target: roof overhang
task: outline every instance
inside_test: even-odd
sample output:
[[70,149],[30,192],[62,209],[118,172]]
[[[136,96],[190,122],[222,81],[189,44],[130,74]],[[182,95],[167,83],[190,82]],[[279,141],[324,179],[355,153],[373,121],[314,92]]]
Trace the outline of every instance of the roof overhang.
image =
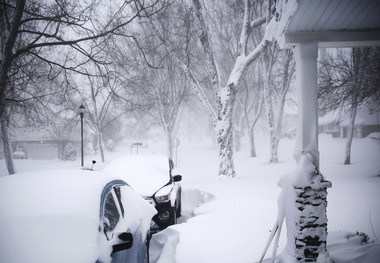
[[281,19],[287,19],[287,22],[279,21],[279,24],[286,24],[286,28],[282,29],[280,34],[277,38],[282,46],[289,47],[293,46],[298,43],[309,42],[313,41],[318,42],[318,47],[345,47],[368,46],[380,46],[380,1],[376,0],[289,0],[285,1],[279,1],[283,6],[279,7],[279,10],[286,10],[286,5],[291,5],[294,11],[281,14]]
[[285,43],[288,47],[297,43],[307,42],[314,41],[318,42],[318,47],[327,48],[340,48],[347,47],[370,46],[380,46],[380,31],[362,32],[332,31],[319,31],[315,32],[308,32],[286,33],[285,36]]

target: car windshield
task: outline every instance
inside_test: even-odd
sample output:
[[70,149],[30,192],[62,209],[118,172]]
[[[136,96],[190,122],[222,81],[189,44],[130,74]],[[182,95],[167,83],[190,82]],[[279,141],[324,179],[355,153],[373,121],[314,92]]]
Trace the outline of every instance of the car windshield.
[[111,162],[111,164],[104,168],[104,171],[110,174],[121,176],[131,187],[141,194],[146,195],[151,195],[160,188],[170,181],[169,160],[166,156],[146,155],[135,155],[133,156],[127,156],[121,157]]

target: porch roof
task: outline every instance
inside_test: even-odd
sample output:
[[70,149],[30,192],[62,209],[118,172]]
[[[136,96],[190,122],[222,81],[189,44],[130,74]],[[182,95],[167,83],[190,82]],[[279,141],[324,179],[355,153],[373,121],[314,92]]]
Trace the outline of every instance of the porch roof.
[[344,47],[367,46],[380,46],[380,0],[293,0],[288,0],[286,4],[294,5],[294,9],[285,29],[282,33],[282,37],[286,46],[291,46],[297,43],[317,41],[319,47]]

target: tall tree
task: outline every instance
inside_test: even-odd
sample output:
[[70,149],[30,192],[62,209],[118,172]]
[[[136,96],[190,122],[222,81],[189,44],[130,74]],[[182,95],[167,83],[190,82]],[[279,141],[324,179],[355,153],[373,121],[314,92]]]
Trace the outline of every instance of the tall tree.
[[156,76],[152,84],[153,90],[153,100],[155,103],[154,110],[154,114],[157,118],[167,137],[167,153],[170,158],[173,159],[173,153],[175,145],[176,136],[179,119],[180,107],[185,98],[187,91],[187,79],[183,76],[182,72],[174,71],[169,60],[164,69],[156,72]]
[[344,164],[351,164],[351,146],[353,138],[356,114],[357,109],[360,105],[367,104],[371,107],[378,108],[380,100],[380,91],[379,86],[380,82],[380,78],[379,74],[380,70],[380,48],[366,48],[362,47],[360,48],[345,49],[341,50],[325,51],[323,60],[321,62],[321,66],[319,84],[319,97],[321,109],[330,110],[348,110],[348,120],[349,124],[348,129],[346,146]]
[[[90,73],[88,70],[87,81],[80,79],[79,81],[81,85],[77,84],[75,89],[80,96],[82,102],[86,109],[87,116],[86,121],[87,124],[96,136],[97,144],[102,162],[105,162],[104,142],[103,137],[105,129],[111,124],[116,121],[126,113],[126,111],[121,109],[119,105],[121,102],[119,98],[122,96],[122,86],[114,75],[110,73],[105,74],[99,73]],[[95,77],[90,75],[98,75],[103,77]]]
[[[166,135],[167,150],[167,154],[172,160],[174,157],[174,152],[176,137],[180,119],[179,117],[182,104],[188,95],[188,81],[186,77],[170,55],[168,50],[162,45],[160,40],[154,37],[154,29],[141,23],[142,31],[141,35],[145,37],[141,52],[149,60],[145,71],[148,76],[147,84],[149,88],[147,91],[147,100],[151,102],[150,113],[154,119],[162,128]],[[173,36],[179,36],[185,32],[185,35],[189,34],[190,27],[188,18],[189,14],[181,5],[172,5],[171,7],[164,10],[157,14],[157,19],[160,25],[162,36],[167,39]],[[179,41],[172,42],[171,48],[174,48],[173,52],[180,52],[183,47]]]
[[[0,54],[0,118],[3,144],[8,171],[11,174],[15,172],[11,155],[9,151],[8,129],[9,121],[10,105],[21,105],[25,100],[15,97],[9,97],[9,94],[14,94],[13,90],[20,74],[32,79],[34,77],[25,70],[23,61],[37,60],[38,62],[47,64],[52,70],[57,67],[62,70],[79,71],[78,66],[90,61],[99,64],[104,62],[101,57],[97,56],[97,48],[98,43],[93,40],[100,39],[105,40],[133,22],[137,18],[142,16],[142,10],[145,16],[156,12],[163,7],[160,0],[144,1],[144,5],[136,5],[135,1],[125,2],[121,1],[113,4],[112,8],[102,1],[93,0],[85,4],[70,0],[60,1],[14,0],[0,0],[0,33],[1,39]],[[57,52],[58,46],[75,52],[68,56],[63,56],[63,52]],[[106,10],[110,10],[108,16],[104,15]],[[27,84],[22,88],[27,89]],[[95,20],[97,14],[99,19]],[[51,73],[50,77],[55,76]]]
[[278,149],[282,127],[283,115],[286,96],[290,87],[291,78],[295,69],[295,65],[291,50],[280,50],[277,44],[274,41],[266,50],[264,55],[261,59],[264,78],[264,96],[270,139],[270,156],[269,163],[278,163]]
[[[237,51],[232,68],[227,76],[221,76],[220,67],[215,55],[216,49],[212,40],[212,33],[209,28],[209,16],[206,15],[206,10],[212,10],[212,5],[206,6],[198,0],[192,0],[192,8],[197,27],[197,35],[204,57],[202,66],[207,72],[207,86],[203,80],[199,79],[190,62],[194,63],[186,55],[185,59],[176,53],[171,53],[191,82],[193,89],[208,110],[214,127],[219,154],[219,175],[231,177],[235,177],[235,172],[233,158],[233,114],[237,91],[242,77],[247,69],[259,56],[266,47],[270,39],[263,37],[257,45],[253,45],[250,40],[252,31],[264,25],[268,17],[264,15],[260,16],[254,16],[253,14],[257,5],[266,6],[269,10],[271,7],[260,1],[255,2],[248,0],[244,1],[244,14],[238,43],[236,47]],[[172,50],[170,41],[162,37],[162,35],[153,21],[152,24],[164,45],[170,50]],[[212,96],[210,101],[209,93],[208,87],[212,89]]]
[[250,146],[250,157],[256,157],[255,139],[254,134],[254,129],[262,111],[264,101],[263,92],[262,76],[259,67],[255,67],[251,70],[253,74],[250,74],[250,77],[246,76],[248,80],[243,83],[241,91],[237,97],[238,102],[242,108],[242,116],[244,119],[247,126],[247,130],[249,138]]

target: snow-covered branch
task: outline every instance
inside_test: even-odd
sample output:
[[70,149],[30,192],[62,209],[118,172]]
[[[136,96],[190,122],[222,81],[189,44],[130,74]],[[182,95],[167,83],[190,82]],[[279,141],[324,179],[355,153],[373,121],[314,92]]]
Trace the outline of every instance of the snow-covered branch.
[[220,77],[219,73],[214,54],[214,50],[207,25],[203,15],[202,10],[201,4],[199,0],[193,0],[193,4],[195,8],[195,13],[200,24],[200,28],[201,32],[199,38],[205,53],[206,54],[207,68],[209,72],[213,88],[217,96],[220,88]]

